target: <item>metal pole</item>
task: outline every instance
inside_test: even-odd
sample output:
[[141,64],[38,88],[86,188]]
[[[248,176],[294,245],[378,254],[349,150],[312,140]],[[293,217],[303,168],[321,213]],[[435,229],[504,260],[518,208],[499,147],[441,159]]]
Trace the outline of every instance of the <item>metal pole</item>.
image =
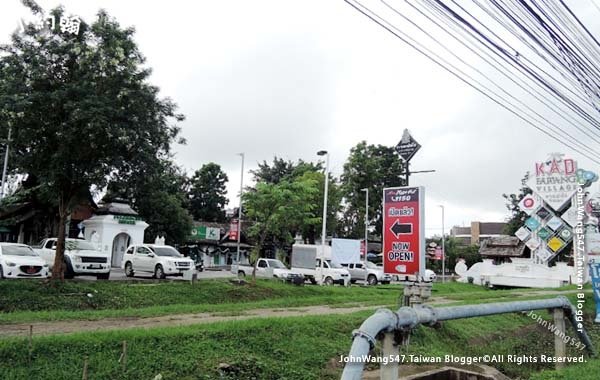
[[440,205],[442,212],[442,282],[445,282],[445,274],[446,276],[445,269],[445,258],[446,260],[445,251],[445,229],[444,222],[445,224],[444,206]]
[[243,184],[244,164],[244,160],[245,156],[244,153],[239,153],[242,159],[241,164],[241,172],[240,189],[239,202],[238,215],[237,248],[237,256],[236,263],[239,268],[240,262],[240,248],[241,232],[242,210],[242,202]]
[[329,157],[329,153],[325,151],[321,151],[317,154],[326,156],[325,178],[324,191],[323,218],[322,223],[322,232],[321,236],[322,242],[322,248],[320,265],[321,273],[321,285],[323,285],[324,279],[324,263],[325,257],[326,235],[326,229],[327,207],[328,191]]
[[369,197],[369,190],[368,188],[360,189],[366,193],[365,214],[365,236],[364,240],[365,242],[364,255],[364,259],[363,261],[365,277],[364,279],[365,283],[366,286],[367,282],[367,277],[368,273],[367,268],[367,264],[368,242],[368,229],[369,221],[368,217]]
[[0,194],[0,198],[1,200],[4,196],[4,192],[6,180],[7,164],[9,155],[9,151],[11,136],[12,128],[9,124],[8,138],[7,140],[5,154],[3,166],[3,170],[1,182]]
[[380,368],[380,380],[397,380],[399,377],[399,364],[396,359],[399,355],[399,347],[395,341],[394,332],[386,332],[383,339],[382,346],[382,353],[384,358],[392,359],[386,364],[382,364]]
[[409,186],[409,177],[410,173],[409,168],[409,161],[406,161],[405,164],[405,185],[403,186]]

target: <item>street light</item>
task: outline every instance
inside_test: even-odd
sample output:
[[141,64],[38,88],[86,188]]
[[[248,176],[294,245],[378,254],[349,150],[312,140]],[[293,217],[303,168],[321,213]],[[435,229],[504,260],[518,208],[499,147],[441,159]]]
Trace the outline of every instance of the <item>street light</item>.
[[367,273],[366,266],[367,262],[368,244],[368,229],[369,221],[368,217],[369,199],[369,190],[368,188],[365,188],[360,190],[366,193],[365,210],[365,235],[364,239],[365,243],[364,248],[365,246],[364,253],[364,261],[363,263],[365,271],[365,284],[367,284]]
[[11,133],[12,129],[9,124],[8,138],[6,144],[4,161],[3,166],[2,179],[1,177],[0,199],[4,198],[5,190],[6,176],[8,159],[9,157],[9,150],[11,138]]
[[329,154],[326,150],[322,150],[317,152],[317,156],[326,156],[325,176],[324,195],[323,213],[322,228],[321,240],[322,246],[322,253],[320,262],[321,276],[321,285],[323,285],[324,277],[324,269],[325,251],[326,229],[327,207],[328,190],[329,158]]
[[242,210],[242,202],[243,184],[244,164],[244,160],[245,156],[244,153],[238,153],[239,156],[241,156],[241,174],[240,187],[239,204],[238,211],[237,244],[237,256],[236,263],[239,268],[240,262],[240,248],[241,232]]
[[444,213],[444,208],[443,204],[438,206],[441,208],[442,214],[442,273],[442,282],[445,282],[445,240]]

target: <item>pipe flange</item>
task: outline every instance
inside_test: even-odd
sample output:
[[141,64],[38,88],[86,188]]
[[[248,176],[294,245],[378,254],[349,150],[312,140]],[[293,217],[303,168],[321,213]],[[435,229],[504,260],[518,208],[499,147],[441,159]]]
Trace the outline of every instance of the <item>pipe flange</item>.
[[389,327],[385,330],[389,332],[393,331],[398,328],[399,323],[399,319],[398,314],[389,309],[386,308],[376,309],[376,314],[379,313],[383,313],[388,315],[389,317],[394,319],[394,323]]
[[437,317],[437,313],[435,308],[429,305],[421,305],[422,308],[428,309],[431,315],[431,322],[430,320],[427,324],[430,326],[435,326],[438,322]]
[[376,339],[367,333],[361,330],[354,330],[352,333],[353,340],[357,337],[361,337],[367,340],[369,344],[371,350],[375,347],[376,343]]

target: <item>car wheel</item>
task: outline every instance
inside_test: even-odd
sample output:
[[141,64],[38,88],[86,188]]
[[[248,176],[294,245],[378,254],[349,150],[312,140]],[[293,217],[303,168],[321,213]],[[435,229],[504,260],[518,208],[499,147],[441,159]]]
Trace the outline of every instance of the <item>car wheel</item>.
[[355,284],[357,280],[353,279],[351,279],[350,282],[351,284]]
[[131,262],[127,262],[125,265],[125,273],[126,277],[133,277],[134,275],[133,267]]
[[369,275],[367,279],[368,286],[369,285],[377,285],[377,279],[375,275]]
[[313,277],[311,277],[313,276],[309,277],[309,281],[312,282],[310,283],[314,285],[317,284],[317,280]]
[[382,281],[381,283],[384,285],[389,285],[390,283],[390,281]]
[[1,264],[0,267],[0,280],[4,279],[3,270]]
[[244,278],[246,276],[244,271],[238,271],[238,278]]
[[159,279],[163,279],[166,277],[162,265],[158,264],[155,268],[154,275],[155,278]]
[[326,277],[326,278],[324,282],[325,285],[330,286],[334,284],[334,283],[333,279],[330,276]]
[[64,278],[67,279],[73,279],[75,276],[75,274],[71,267],[66,260],[63,262],[64,268]]
[[110,271],[107,273],[98,274],[96,277],[97,277],[97,280],[109,280],[110,276]]

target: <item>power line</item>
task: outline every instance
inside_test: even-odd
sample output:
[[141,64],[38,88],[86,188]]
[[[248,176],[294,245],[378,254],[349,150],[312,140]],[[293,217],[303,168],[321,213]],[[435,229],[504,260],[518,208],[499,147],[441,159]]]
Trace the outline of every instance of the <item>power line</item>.
[[[404,2],[422,17],[466,48],[475,58],[481,60],[543,106],[587,138],[578,138],[534,109],[512,92],[506,89],[469,61],[460,56],[426,30],[414,15],[408,16],[383,0],[381,2],[426,38],[434,43],[460,65],[475,73],[497,90],[491,88],[423,44],[359,1],[343,0],[348,4],[451,74],[546,135],[598,163],[598,149],[587,144],[591,140],[599,144],[600,121],[596,118],[600,98],[598,62],[600,55],[599,45],[593,36],[562,0],[563,10],[558,5],[540,1],[530,0],[531,4],[516,0],[509,5],[500,0],[487,0],[487,6],[476,0],[471,1],[498,25],[541,59],[543,63],[562,77],[564,82],[537,64],[500,36],[489,26],[455,1],[451,0],[457,8],[453,9],[442,0],[419,0],[420,6],[408,0]],[[566,113],[564,107],[571,111]]]
[[[348,4],[377,24],[414,49],[463,82],[476,90],[497,104],[504,108],[536,129],[558,142],[568,147],[574,151],[588,158],[594,162],[600,163],[600,160],[595,156],[585,153],[548,131],[542,126],[538,125],[533,121],[522,115],[511,108],[512,104],[508,102],[509,105],[505,104],[506,100],[479,82],[447,62],[436,54],[432,52],[404,33],[367,7],[358,1],[343,0]],[[445,62],[448,66],[444,65]]]

